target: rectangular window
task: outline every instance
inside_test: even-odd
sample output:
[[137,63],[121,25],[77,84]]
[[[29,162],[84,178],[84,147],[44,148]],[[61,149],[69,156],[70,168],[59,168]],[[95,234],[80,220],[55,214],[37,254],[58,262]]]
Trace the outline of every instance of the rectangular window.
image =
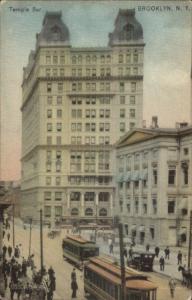
[[47,131],[52,131],[52,123],[47,123]]
[[91,123],[91,131],[94,132],[96,131],[96,124],[95,123]]
[[47,110],[47,118],[52,118],[52,110]]
[[104,144],[104,138],[105,137],[101,136],[99,138],[99,144]]
[[110,123],[105,123],[105,131],[108,131],[106,132],[110,131]]
[[105,143],[107,146],[110,142],[110,138],[109,137],[105,137]]
[[85,144],[90,144],[90,137],[85,137]]
[[123,105],[125,104],[125,96],[120,96],[120,104]]
[[61,159],[61,151],[59,150],[57,151],[56,152],[56,159]]
[[91,144],[95,144],[95,137],[91,137]]
[[51,56],[46,56],[46,64],[51,64]]
[[47,99],[47,103],[48,105],[52,105],[52,96],[48,96]]
[[135,96],[130,96],[130,105],[135,105]]
[[95,118],[96,116],[96,110],[91,110],[91,118]]
[[119,63],[123,63],[123,54],[119,54]]
[[71,126],[71,131],[74,131],[72,132],[76,131],[76,123],[72,123]]
[[119,85],[119,90],[120,92],[124,92],[125,88],[124,82],[120,82]]
[[153,214],[157,214],[157,199],[155,198],[152,199],[152,204]]
[[131,82],[131,92],[135,92],[136,90],[136,82]]
[[131,54],[129,52],[126,56],[126,63],[130,63],[131,61]]
[[118,74],[119,76],[123,76],[123,68],[121,66],[118,70]]
[[125,109],[120,109],[120,118],[125,118]]
[[47,153],[46,158],[47,156],[47,160],[51,160],[52,152],[48,150]]
[[104,91],[104,83],[102,81],[100,84],[100,91]]
[[61,185],[61,178],[62,177],[58,176],[55,178],[55,182],[57,186],[60,185]]
[[60,118],[62,117],[62,110],[58,109],[60,110],[57,110],[57,117]]
[[99,129],[100,131],[104,131],[104,123],[100,123],[99,125]]
[[57,145],[61,145],[61,136],[57,136],[56,139],[56,143]]
[[64,76],[64,69],[60,69],[60,76]]
[[44,206],[44,217],[51,217],[51,206]]
[[55,206],[55,217],[62,217],[62,206]]
[[126,76],[129,76],[131,73],[131,69],[130,68],[126,68]]
[[125,123],[120,123],[120,131],[123,132],[125,131]]
[[76,129],[78,132],[82,131],[82,123],[77,123],[76,125]]
[[81,144],[81,137],[77,137],[77,144]]
[[157,169],[153,169],[153,185],[157,185],[158,177]]
[[52,143],[52,137],[51,136],[47,136],[47,145],[51,145]]
[[168,200],[168,214],[176,213],[175,212],[175,200]]
[[104,116],[104,110],[102,109],[100,109],[99,114],[100,118],[103,118]]
[[51,172],[51,162],[47,162],[46,165],[46,172]]
[[60,83],[59,81],[58,86],[58,92],[61,93],[63,92],[63,83]]
[[72,83],[72,91],[76,91],[77,90],[77,86],[76,83]]
[[184,155],[188,155],[189,153],[189,149],[188,148],[184,148],[183,151]]
[[130,118],[135,118],[135,109],[130,109]]
[[172,170],[168,170],[168,184],[171,185],[175,185],[176,170],[174,169]]
[[62,123],[57,123],[56,128],[57,128],[57,132],[61,132],[62,130]]
[[82,69],[78,69],[78,76],[81,77],[82,75]]
[[134,54],[133,58],[133,62],[136,63],[138,62],[138,54]]
[[47,201],[51,201],[51,192],[47,192],[49,191],[45,192],[44,193],[44,200]]
[[58,73],[57,69],[53,69],[53,76],[57,76],[58,74]]
[[105,118],[110,118],[110,110],[105,110]]
[[51,185],[51,178],[52,177],[48,176],[46,178],[46,185]]
[[60,56],[60,63],[63,64],[65,63],[65,57],[64,56]]
[[61,162],[62,161],[58,160],[56,162],[56,172],[61,172]]
[[47,92],[51,92],[52,90],[52,85],[49,81],[47,84]]
[[61,201],[62,199],[62,192],[55,192],[55,201]]
[[86,76],[88,76],[89,78],[90,74],[90,69],[86,69]]
[[48,78],[51,74],[51,70],[50,69],[46,69],[46,76],[48,76]]
[[130,130],[134,128],[135,128],[135,123],[134,122],[130,122],[129,126],[130,128]]
[[57,96],[57,103],[58,105],[62,104],[62,96]]
[[53,56],[53,64],[57,64],[58,62],[58,56]]
[[71,144],[76,144],[76,137],[73,137],[72,135],[71,140]]
[[85,116],[86,118],[90,118],[90,110],[86,110],[85,112]]
[[76,69],[72,69],[72,75],[73,77],[76,76]]

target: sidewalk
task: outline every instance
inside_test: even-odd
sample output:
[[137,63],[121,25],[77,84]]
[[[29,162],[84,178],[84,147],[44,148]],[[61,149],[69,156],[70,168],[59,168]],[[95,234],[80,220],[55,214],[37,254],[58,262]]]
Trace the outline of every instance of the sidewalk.
[[[183,258],[182,265],[187,265],[187,253],[186,249],[181,248],[177,247],[170,247],[170,258],[169,260],[165,259],[165,266],[164,271],[160,271],[159,260],[161,256],[165,257],[164,249],[165,247],[161,249],[160,248],[159,257],[155,257],[153,271],[168,277],[172,277],[172,276],[176,279],[181,281],[182,280],[182,276],[181,272],[178,271],[177,258],[177,254],[180,249],[183,254]],[[103,241],[103,238],[98,238],[97,236],[97,243],[100,248],[100,254],[110,255],[109,252],[109,246],[108,241]],[[115,244],[113,249],[114,253],[113,257],[117,259],[118,260],[120,260],[119,247],[120,246]],[[141,245],[137,245],[133,247],[133,250],[137,251],[138,250],[142,251],[146,251],[145,246]],[[90,234],[87,232],[83,234],[86,238],[90,239]],[[154,247],[150,246],[150,252],[154,253]],[[127,247],[127,250],[129,250],[129,247]]]

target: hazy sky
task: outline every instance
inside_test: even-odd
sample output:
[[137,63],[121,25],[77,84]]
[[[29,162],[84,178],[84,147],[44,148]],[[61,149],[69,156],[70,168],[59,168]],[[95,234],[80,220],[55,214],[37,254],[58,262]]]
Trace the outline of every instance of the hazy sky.
[[[171,2],[133,1],[108,1],[104,2],[78,1],[5,1],[1,6],[1,77],[0,81],[1,87],[1,157],[1,179],[20,179],[21,124],[21,114],[20,110],[22,97],[21,85],[22,81],[22,68],[26,66],[30,50],[35,48],[35,35],[41,30],[43,18],[46,11],[62,11],[63,19],[70,31],[71,41],[72,46],[106,46],[108,42],[108,33],[114,29],[114,21],[119,8],[135,8],[137,18],[143,27],[145,45],[144,66],[144,118],[149,126],[152,115],[158,115],[160,127],[175,126],[175,121],[190,121],[190,82],[192,25],[191,18],[191,12],[184,5],[190,5],[190,1],[170,3]],[[162,11],[146,11],[154,5],[160,7]],[[30,10],[23,12],[14,12],[12,8],[25,8]],[[165,4],[171,6],[171,12],[163,8]],[[139,12],[139,6],[145,6],[145,10]],[[176,10],[176,5],[180,6],[180,10]],[[35,6],[39,11],[32,11]]]

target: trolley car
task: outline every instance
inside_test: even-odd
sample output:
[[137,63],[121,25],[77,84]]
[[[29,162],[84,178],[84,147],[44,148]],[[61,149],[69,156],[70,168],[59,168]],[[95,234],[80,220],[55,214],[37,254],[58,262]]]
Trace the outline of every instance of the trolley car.
[[[120,267],[112,262],[108,259],[104,257],[94,257],[89,260],[89,263],[86,264],[84,268],[84,285],[85,293],[89,295],[90,299],[103,300],[121,300],[121,272]],[[147,276],[142,274],[139,272],[130,268],[126,268],[125,275],[126,282],[125,289],[125,300],[156,300],[156,295],[157,287],[155,284],[148,280]]]
[[67,259],[79,267],[82,267],[83,263],[84,262],[88,261],[89,258],[94,256],[98,256],[99,254],[99,247],[96,246],[95,242],[86,240],[81,237],[81,236],[74,235],[70,235],[63,239],[62,247],[63,249],[63,257]]

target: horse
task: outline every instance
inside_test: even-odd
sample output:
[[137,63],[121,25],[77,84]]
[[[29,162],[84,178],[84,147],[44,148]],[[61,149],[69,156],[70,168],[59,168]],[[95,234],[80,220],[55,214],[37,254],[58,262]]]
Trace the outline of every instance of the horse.
[[192,274],[190,270],[186,270],[185,267],[181,266],[180,266],[177,268],[179,269],[177,270],[182,272],[182,275],[183,279],[182,284],[188,286],[186,287],[191,287],[192,285]]

